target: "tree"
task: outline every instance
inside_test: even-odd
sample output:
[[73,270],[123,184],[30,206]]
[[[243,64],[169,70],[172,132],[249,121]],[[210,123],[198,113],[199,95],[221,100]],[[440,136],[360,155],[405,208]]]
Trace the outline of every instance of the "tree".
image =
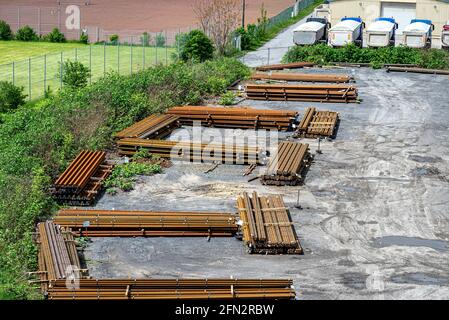
[[22,95],[23,87],[18,87],[9,82],[5,81],[0,81],[0,113],[6,112],[15,109],[21,105],[23,105],[25,102],[26,95]]
[[188,61],[203,62],[212,58],[213,58],[214,47],[210,39],[200,30],[193,30],[185,36],[183,47],[181,47],[180,58],[184,61]]
[[5,21],[1,20],[0,21],[0,40],[12,40],[13,38],[13,34],[10,27]]
[[240,0],[195,0],[193,8],[203,32],[211,37],[219,53],[224,54],[227,46],[229,43],[231,34],[237,27],[239,16],[239,6]]
[[65,61],[62,66],[62,75],[58,73],[58,77],[62,77],[62,81],[64,85],[74,88],[79,88],[83,87],[87,85],[90,74],[90,70],[79,61]]

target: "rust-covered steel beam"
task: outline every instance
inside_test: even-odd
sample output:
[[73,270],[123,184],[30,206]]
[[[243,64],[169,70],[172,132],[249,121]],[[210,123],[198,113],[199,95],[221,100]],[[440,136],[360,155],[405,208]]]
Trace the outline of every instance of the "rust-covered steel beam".
[[323,85],[289,84],[246,84],[246,94],[248,99],[257,100],[282,101],[299,101],[322,102],[349,103],[353,103],[358,102],[358,93],[356,87],[349,85],[339,85],[335,84]]
[[313,67],[315,63],[307,62],[293,62],[295,63],[275,64],[262,66],[256,67],[256,70],[259,71],[280,70],[289,69],[297,69],[307,67]]
[[257,80],[269,80],[284,81],[307,82],[343,83],[347,83],[353,80],[351,76],[335,74],[319,74],[297,73],[263,73],[259,72],[252,75],[250,79]]
[[174,115],[166,114],[161,115],[152,115],[115,134],[115,138],[119,139],[126,138],[140,138],[157,139],[161,139],[167,136],[175,129],[179,127],[179,117]]
[[299,241],[288,210],[285,205],[281,196],[277,195],[259,196],[255,191],[251,197],[245,192],[237,198],[237,205],[241,219],[243,240],[251,253],[268,254],[302,254],[303,251]]

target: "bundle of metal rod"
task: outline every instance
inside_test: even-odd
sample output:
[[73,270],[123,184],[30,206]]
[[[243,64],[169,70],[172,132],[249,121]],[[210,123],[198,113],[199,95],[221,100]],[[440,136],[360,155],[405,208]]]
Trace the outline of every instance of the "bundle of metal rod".
[[308,62],[296,62],[294,63],[278,64],[268,65],[257,67],[256,68],[257,71],[263,71],[276,70],[291,69],[295,69],[314,66],[314,63]]
[[346,83],[351,81],[352,77],[346,75],[332,74],[316,74],[294,73],[256,73],[251,76],[251,79],[256,80],[270,80],[285,81],[308,82],[317,82],[340,83]]
[[299,101],[322,102],[345,103],[357,102],[357,90],[354,86],[348,85],[327,85],[283,84],[246,84],[246,90],[247,98],[255,100],[286,101]]
[[194,106],[182,106],[169,109],[166,113],[179,116],[181,124],[191,125],[196,121],[200,122],[202,126],[206,126],[226,128],[255,129],[275,129],[281,131],[286,131],[290,130],[297,119],[298,114],[294,111],[266,110],[255,109],[248,107],[216,107]]
[[273,156],[267,166],[267,169],[261,177],[262,184],[269,185],[275,185],[279,186],[288,185],[296,185],[303,182],[305,174],[312,160],[312,157],[309,151],[309,145],[293,142],[283,142],[279,144],[277,151]]
[[188,142],[167,141],[159,140],[152,140],[133,138],[128,138],[117,141],[119,154],[132,156],[136,152],[142,148],[147,150],[152,154],[165,158],[169,158],[172,160],[177,160],[205,162],[211,162],[231,164],[260,164],[262,160],[262,156],[261,151],[258,147],[254,147],[218,144],[205,144],[188,141]]
[[337,112],[327,111],[318,111],[313,107],[308,107],[305,112],[304,116],[298,126],[297,131],[298,136],[308,138],[333,137],[336,133],[337,124],[339,120],[339,115]]
[[87,206],[93,204],[99,194],[101,187],[103,181],[108,177],[112,170],[113,166],[105,160],[105,152],[100,152],[82,151],[56,181],[50,190],[53,197],[58,203],[63,204]]
[[70,164],[67,168],[57,179],[54,184],[55,192],[56,194],[71,193],[80,193],[88,183],[91,177],[105,159],[105,152],[97,151],[82,151]]
[[53,300],[63,299],[88,300],[111,299],[224,299],[260,298],[275,299],[293,299],[296,293],[292,287],[292,280],[288,279],[175,279],[79,279],[79,288],[75,290],[68,289],[64,281],[57,280],[52,282],[46,294],[47,298]]
[[54,223],[66,228],[70,228],[77,236],[100,237],[110,236],[125,237],[143,236],[147,237],[156,236],[168,236],[172,237],[185,236],[233,236],[238,230],[237,221],[237,216],[230,213],[206,212],[160,212],[138,211],[120,211],[69,209],[61,209],[54,219]]
[[410,67],[389,66],[388,68],[387,66],[387,72],[406,72],[415,73],[432,74],[449,75],[449,70],[432,69],[428,69],[412,67],[411,67]]
[[242,223],[242,229],[243,239],[248,248],[250,253],[271,254],[302,254],[303,252],[300,244],[288,210],[285,206],[283,199],[280,195],[259,196],[254,191],[252,198],[245,192],[237,198],[237,205]]
[[163,115],[152,115],[115,134],[115,138],[140,138],[157,139],[161,139],[167,136],[175,129],[179,127],[178,118],[177,116],[169,115],[165,114]]
[[46,274],[45,280],[65,279],[68,268],[73,265],[72,260],[79,268],[79,259],[77,259],[76,248],[74,253],[71,245],[68,251],[67,243],[59,226],[50,221],[48,221],[37,224],[39,253],[38,258],[39,272]]

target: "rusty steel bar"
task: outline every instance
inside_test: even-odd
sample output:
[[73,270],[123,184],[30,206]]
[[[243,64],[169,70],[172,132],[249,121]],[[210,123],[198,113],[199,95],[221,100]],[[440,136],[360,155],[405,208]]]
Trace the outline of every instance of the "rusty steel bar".
[[251,79],[256,80],[269,80],[286,81],[309,82],[317,82],[340,83],[346,83],[352,80],[351,76],[335,74],[318,74],[296,73],[256,73],[251,76]]
[[257,71],[263,71],[276,70],[291,69],[295,69],[307,67],[313,67],[315,63],[307,62],[294,62],[296,63],[276,64],[268,65],[257,67],[256,68]]
[[124,138],[142,138],[157,139],[161,139],[167,136],[175,129],[179,127],[179,122],[178,124],[179,117],[172,115],[165,114],[161,115],[152,115],[115,134],[115,138],[121,139]]

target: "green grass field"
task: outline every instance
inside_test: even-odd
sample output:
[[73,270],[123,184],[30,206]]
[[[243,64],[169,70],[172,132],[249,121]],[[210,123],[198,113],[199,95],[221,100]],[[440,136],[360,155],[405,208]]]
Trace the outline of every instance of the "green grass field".
[[24,87],[24,92],[30,100],[42,97],[47,87],[54,91],[60,88],[61,84],[58,74],[61,61],[72,60],[78,60],[91,69],[91,81],[95,81],[106,73],[114,71],[124,74],[129,74],[156,64],[166,64],[170,62],[173,48],[158,47],[123,46],[68,44],[56,44],[41,42],[31,42],[0,41],[0,61],[8,61],[0,65],[0,81],[10,81],[19,86]]

